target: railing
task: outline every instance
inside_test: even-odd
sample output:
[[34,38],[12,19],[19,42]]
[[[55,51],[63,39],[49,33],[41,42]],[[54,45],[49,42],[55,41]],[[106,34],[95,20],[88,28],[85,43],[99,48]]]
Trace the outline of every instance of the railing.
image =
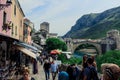
[[5,4],[1,4],[2,2],[2,0],[0,0],[0,10],[1,10],[11,5],[12,4],[11,0],[7,0]]

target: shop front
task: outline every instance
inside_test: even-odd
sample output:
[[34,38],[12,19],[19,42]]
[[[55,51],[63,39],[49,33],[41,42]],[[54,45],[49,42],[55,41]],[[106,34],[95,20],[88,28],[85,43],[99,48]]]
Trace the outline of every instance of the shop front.
[[17,46],[13,43],[17,42],[21,42],[20,41],[11,37],[1,34],[0,35],[0,80],[6,80],[12,78],[12,76],[16,75],[15,74],[17,75],[18,73],[17,72],[21,73],[19,72],[21,72],[20,69],[22,69],[23,66],[29,66],[29,63],[33,62],[32,61],[32,60],[36,60],[37,58],[35,53],[28,49],[22,46],[18,46],[17,44]]
[[9,75],[10,77],[10,70],[13,70],[14,71],[16,63],[16,62],[12,55],[15,55],[15,50],[12,45],[14,41],[19,41],[8,36],[1,34],[0,35],[0,80],[6,79]]

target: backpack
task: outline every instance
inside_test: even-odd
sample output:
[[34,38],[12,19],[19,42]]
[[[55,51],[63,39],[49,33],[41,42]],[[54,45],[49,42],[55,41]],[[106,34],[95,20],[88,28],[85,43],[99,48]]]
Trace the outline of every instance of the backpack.
[[90,68],[89,66],[90,72],[90,74],[91,80],[99,80],[97,72],[95,68]]

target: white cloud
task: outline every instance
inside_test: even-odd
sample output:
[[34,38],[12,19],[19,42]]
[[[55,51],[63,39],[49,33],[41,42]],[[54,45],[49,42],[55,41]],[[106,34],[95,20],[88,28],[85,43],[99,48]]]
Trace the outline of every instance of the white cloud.
[[36,17],[38,17],[38,16],[42,19],[49,19],[53,17],[55,17],[60,14],[64,12],[65,11],[70,9],[70,4],[71,6],[72,2],[67,2],[67,0],[65,1],[61,0],[60,2],[57,0],[51,0],[53,1],[49,1],[49,6],[47,7],[48,8],[43,11],[45,12],[42,12],[44,14],[41,14],[41,10],[38,12],[40,15],[36,15],[32,14]]
[[34,9],[40,6],[43,6],[45,3],[41,0],[19,0],[20,3],[23,9],[24,12],[25,10],[25,13],[29,13],[30,12]]

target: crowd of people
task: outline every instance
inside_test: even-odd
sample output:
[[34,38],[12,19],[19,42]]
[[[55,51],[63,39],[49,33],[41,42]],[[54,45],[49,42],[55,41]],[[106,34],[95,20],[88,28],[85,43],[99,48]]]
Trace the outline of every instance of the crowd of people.
[[[43,67],[43,68],[45,75],[46,80],[50,80],[50,73],[52,76],[52,80],[118,80],[120,77],[120,67],[118,65],[109,63],[105,63],[101,65],[101,70],[102,74],[100,75],[98,75],[97,66],[94,56],[89,56],[89,57],[86,55],[84,55],[83,58],[81,66],[80,66],[76,64],[64,64],[58,65],[53,58],[52,60],[49,59],[45,59],[43,63],[42,61]],[[22,79],[26,77],[25,76],[21,79],[19,80],[35,80],[34,78],[30,77],[28,77],[32,79]],[[27,72],[24,72],[24,74],[29,74],[29,71],[25,71]],[[58,75],[57,79],[56,76],[56,75]]]
[[98,75],[97,66],[95,59],[95,57],[93,56],[89,56],[89,58],[86,54],[85,56],[84,54],[82,62],[82,66],[80,68],[78,65],[74,64],[66,65],[67,64],[62,64],[58,66],[54,61],[50,62],[48,60],[46,61],[45,62],[43,66],[45,72],[46,78],[46,80],[49,80],[50,78],[50,72],[51,72],[53,80],[55,80],[57,72],[58,74],[58,80],[118,80],[120,76],[120,69],[118,65],[114,64],[107,63],[107,64],[105,63],[101,65],[101,69],[102,73],[101,75]]
[[[89,58],[88,57],[86,54],[84,57],[83,55],[83,58],[82,67],[79,67],[79,66],[75,64],[67,65],[66,68],[60,68],[61,70],[58,75],[58,80],[99,80],[97,72],[96,63],[94,60],[94,57],[93,56]],[[63,67],[63,66],[64,65],[60,66]],[[63,73],[64,70],[64,75]]]

